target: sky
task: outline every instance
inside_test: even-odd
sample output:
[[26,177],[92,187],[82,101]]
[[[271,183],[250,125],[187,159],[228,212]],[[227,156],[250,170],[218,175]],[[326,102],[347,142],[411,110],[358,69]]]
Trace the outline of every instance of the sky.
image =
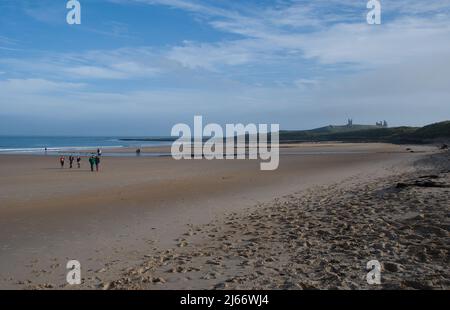
[[419,126],[450,119],[450,0],[382,0],[382,25],[367,25],[367,0],[125,0],[81,0],[81,25],[69,25],[66,21],[66,0],[0,0],[0,135],[170,135],[171,127],[178,123],[192,123],[195,115],[202,115],[205,123],[277,123],[283,129],[308,129],[333,124],[344,124],[349,117],[359,124],[373,124],[380,120],[387,120],[390,126],[409,125]]

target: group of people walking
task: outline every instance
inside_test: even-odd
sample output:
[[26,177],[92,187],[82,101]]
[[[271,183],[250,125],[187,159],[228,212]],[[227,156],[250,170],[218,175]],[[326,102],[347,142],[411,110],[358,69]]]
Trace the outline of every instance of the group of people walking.
[[[75,157],[71,155],[68,157],[69,163],[69,168],[71,169],[73,168],[73,164],[75,160]],[[61,156],[59,160],[60,160],[61,169],[62,168],[64,168],[65,162],[65,157],[63,156]],[[81,157],[79,156],[77,156],[76,160],[78,169],[79,168],[81,168]]]
[[[96,155],[92,154],[89,158],[89,162],[91,171],[93,172],[94,170],[94,165],[95,167],[95,171],[99,171],[101,152],[99,148]],[[76,160],[77,166],[78,169],[82,168],[81,167],[81,157],[77,156],[75,160],[75,157],[71,155],[68,157],[69,163],[69,168],[72,169],[74,161]],[[62,168],[64,168],[66,159],[65,160],[65,156],[61,156],[59,159],[61,167]]]

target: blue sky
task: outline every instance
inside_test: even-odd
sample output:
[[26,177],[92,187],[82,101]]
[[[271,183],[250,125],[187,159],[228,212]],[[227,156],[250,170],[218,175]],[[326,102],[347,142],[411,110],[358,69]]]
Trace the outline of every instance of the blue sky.
[[382,0],[382,25],[372,26],[366,24],[366,0],[265,1],[145,0],[81,0],[82,25],[67,25],[66,20],[66,0],[0,0],[0,134],[125,135],[168,135],[172,126],[180,122],[192,122],[194,115],[203,115],[207,122],[228,123],[279,123],[282,129],[303,129],[344,122],[350,116],[357,123],[374,123],[385,118],[391,125],[421,125],[450,118],[450,1]]

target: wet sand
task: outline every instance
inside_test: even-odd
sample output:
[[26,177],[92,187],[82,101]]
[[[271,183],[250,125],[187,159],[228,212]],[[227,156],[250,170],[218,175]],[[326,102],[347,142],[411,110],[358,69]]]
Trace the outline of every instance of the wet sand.
[[[144,277],[133,279],[126,273],[139,274],[139,268],[155,258],[174,264],[178,259],[169,256],[161,258],[161,252],[185,249],[184,255],[196,253],[196,249],[186,246],[207,247],[227,246],[218,236],[206,238],[200,233],[206,226],[221,231],[230,216],[239,218],[238,226],[252,212],[276,208],[278,199],[295,194],[304,197],[304,191],[316,194],[335,189],[336,184],[341,184],[343,189],[412,171],[414,162],[435,152],[433,147],[412,146],[414,153],[407,151],[407,146],[397,146],[386,144],[306,144],[301,146],[291,145],[282,148],[279,169],[274,171],[259,171],[259,161],[239,160],[188,160],[176,161],[169,157],[154,158],[148,157],[103,157],[100,173],[90,173],[85,159],[82,169],[60,169],[55,156],[0,156],[0,284],[0,288],[205,288],[237,287],[224,284],[229,277],[238,275],[237,269],[225,268],[233,273],[214,279],[203,279],[204,273],[194,269],[198,276],[181,271],[183,282],[178,276],[171,278],[162,274],[163,270],[155,265],[148,268]],[[81,261],[83,282],[80,287],[70,287],[65,282],[66,271],[65,264],[70,258]],[[245,282],[244,288],[272,287],[256,282]],[[269,248],[274,251],[285,244],[281,240]],[[338,191],[331,194],[337,199],[344,199],[343,193]],[[237,262],[223,256],[222,260],[233,265]],[[257,233],[268,233],[264,224]],[[193,268],[207,264],[198,260]],[[244,228],[255,223],[247,223],[240,231],[246,233]],[[239,245],[239,241],[230,240],[231,245]],[[256,226],[247,232],[255,233]],[[275,260],[274,265],[285,266]],[[317,215],[316,222],[324,219]],[[284,260],[291,255],[286,251]],[[142,150],[159,152],[159,149]]]

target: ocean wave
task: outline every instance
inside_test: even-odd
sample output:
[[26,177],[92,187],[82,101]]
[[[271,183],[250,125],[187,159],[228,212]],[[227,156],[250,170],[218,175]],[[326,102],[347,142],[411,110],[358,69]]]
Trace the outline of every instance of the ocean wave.
[[[16,154],[31,153],[43,153],[48,152],[46,153],[63,152],[71,152],[82,151],[95,150],[99,147],[91,146],[65,146],[63,147],[47,147],[47,151],[45,151],[45,147],[20,148],[0,148],[0,153]],[[100,149],[116,149],[126,147],[122,145],[118,146],[101,146]]]

